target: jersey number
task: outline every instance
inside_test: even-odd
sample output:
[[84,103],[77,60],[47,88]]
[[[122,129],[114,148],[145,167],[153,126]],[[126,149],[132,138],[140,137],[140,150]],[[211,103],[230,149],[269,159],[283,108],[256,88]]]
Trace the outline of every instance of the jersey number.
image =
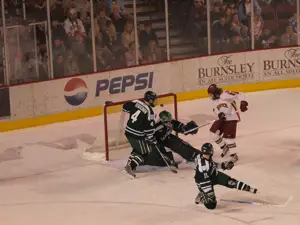
[[132,123],[136,122],[138,117],[141,112],[142,111],[138,110],[130,117],[132,121]]

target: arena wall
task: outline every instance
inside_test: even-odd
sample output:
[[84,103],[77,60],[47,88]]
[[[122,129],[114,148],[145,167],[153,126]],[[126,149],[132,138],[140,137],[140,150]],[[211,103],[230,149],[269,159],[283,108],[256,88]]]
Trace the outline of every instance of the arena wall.
[[152,65],[134,67],[125,69],[66,78],[42,82],[33,83],[9,87],[9,116],[2,117],[0,129],[1,132],[47,124],[101,115],[104,101],[120,101],[129,99],[140,98],[146,90],[152,90],[160,94],[173,92],[177,94],[179,101],[189,100],[207,97],[206,88],[211,83],[216,83],[224,87],[237,91],[247,92],[281,88],[300,87],[300,47],[295,47],[227,54],[203,57],[169,62]]

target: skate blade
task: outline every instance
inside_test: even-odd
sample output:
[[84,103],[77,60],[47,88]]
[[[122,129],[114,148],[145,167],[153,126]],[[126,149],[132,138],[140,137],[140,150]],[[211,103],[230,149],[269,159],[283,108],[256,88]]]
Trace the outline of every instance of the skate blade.
[[133,179],[137,176],[130,175],[124,168],[121,172],[125,175],[131,179]]

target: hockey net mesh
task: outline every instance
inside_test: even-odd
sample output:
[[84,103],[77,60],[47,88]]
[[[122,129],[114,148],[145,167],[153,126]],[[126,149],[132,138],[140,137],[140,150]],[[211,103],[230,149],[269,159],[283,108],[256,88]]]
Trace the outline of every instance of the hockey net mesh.
[[[124,101],[122,102],[117,102],[105,105],[103,118],[104,122],[104,127],[100,127],[98,136],[93,144],[84,151],[83,158],[90,160],[111,160],[118,159],[123,157],[123,155],[128,155],[131,150],[128,142],[124,134],[127,121],[129,117],[129,114],[123,112],[122,109],[123,104],[129,101]],[[155,112],[157,121],[158,115],[161,111],[166,110],[172,114],[173,118],[177,118],[177,99],[175,94],[158,95],[157,106],[153,108]]]

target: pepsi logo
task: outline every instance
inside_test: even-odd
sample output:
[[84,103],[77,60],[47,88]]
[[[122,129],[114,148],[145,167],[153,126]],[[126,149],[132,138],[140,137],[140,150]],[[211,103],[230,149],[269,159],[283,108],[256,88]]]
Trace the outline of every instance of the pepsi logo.
[[64,90],[64,95],[65,99],[70,105],[74,106],[78,106],[82,104],[84,102],[88,95],[88,88],[86,84],[82,79],[78,78],[73,78],[66,83]]

